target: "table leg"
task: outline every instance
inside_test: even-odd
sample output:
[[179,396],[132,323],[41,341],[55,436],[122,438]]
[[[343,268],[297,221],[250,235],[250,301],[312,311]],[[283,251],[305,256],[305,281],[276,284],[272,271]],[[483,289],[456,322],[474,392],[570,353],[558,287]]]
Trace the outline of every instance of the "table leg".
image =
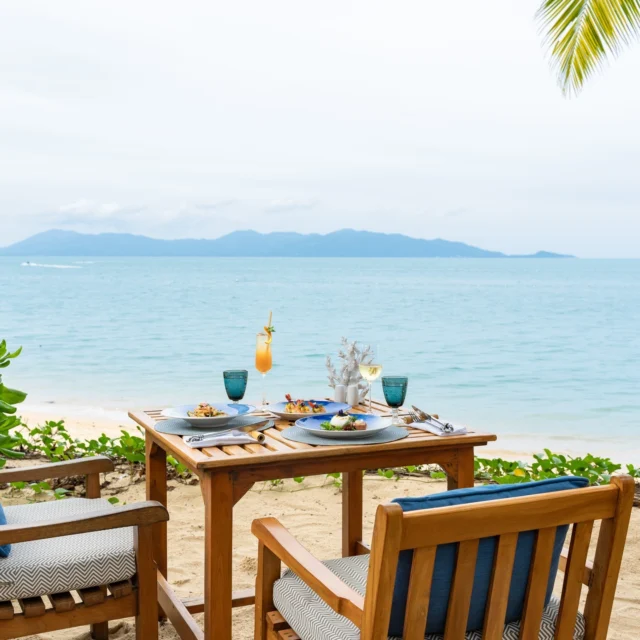
[[232,555],[233,551],[232,536],[233,510],[234,499],[233,494],[233,481],[227,473],[204,473],[201,480],[205,509],[205,640],[232,640]]
[[351,471],[342,474],[342,515],[343,519],[342,528],[343,532],[342,537],[342,553],[343,557],[358,555],[361,551],[358,543],[362,540],[363,534],[363,471]]
[[[147,436],[145,444],[146,452],[146,499],[157,501],[166,507],[167,501],[166,452]],[[153,524],[152,536],[153,542],[153,555],[159,571],[166,579],[168,562],[167,543],[167,522]]]
[[455,456],[445,468],[447,475],[447,489],[451,490],[459,488],[470,488],[474,486],[475,469],[474,468],[474,449],[471,447],[457,449]]

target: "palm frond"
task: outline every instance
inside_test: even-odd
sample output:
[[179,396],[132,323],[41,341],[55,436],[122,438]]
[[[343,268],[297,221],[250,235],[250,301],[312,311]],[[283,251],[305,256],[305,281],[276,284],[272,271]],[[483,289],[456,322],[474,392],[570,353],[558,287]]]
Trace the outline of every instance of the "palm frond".
[[537,16],[545,33],[545,42],[549,48],[553,67],[557,70],[559,82],[565,95],[579,92],[587,78],[600,68],[609,56],[617,56],[623,48],[637,38],[640,33],[640,0],[544,0],[538,12]]

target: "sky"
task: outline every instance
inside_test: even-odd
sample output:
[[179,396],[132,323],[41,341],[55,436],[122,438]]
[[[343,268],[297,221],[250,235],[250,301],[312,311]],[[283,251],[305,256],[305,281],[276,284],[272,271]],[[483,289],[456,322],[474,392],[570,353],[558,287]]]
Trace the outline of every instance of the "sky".
[[53,227],[86,232],[132,232],[162,238],[220,236],[234,230],[327,232],[346,227],[460,241],[510,253],[528,253],[542,249],[588,257],[640,257],[640,182],[637,169],[640,150],[640,43],[628,50],[590,81],[578,98],[564,98],[549,64],[535,17],[537,1],[331,0],[304,3],[299,0],[170,1],[6,0],[0,6],[0,247]]

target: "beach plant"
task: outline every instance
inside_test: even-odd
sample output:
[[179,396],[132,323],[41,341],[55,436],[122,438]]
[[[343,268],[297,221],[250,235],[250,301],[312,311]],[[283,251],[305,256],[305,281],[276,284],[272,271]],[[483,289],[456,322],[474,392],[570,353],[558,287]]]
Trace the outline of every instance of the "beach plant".
[[[48,421],[31,429],[25,425],[16,435],[19,445],[24,453],[43,457],[52,462],[56,462],[97,455],[104,455],[112,459],[116,465],[127,466],[131,478],[144,476],[145,454],[145,443],[143,431],[138,426],[136,434],[122,429],[118,437],[112,438],[103,433],[99,437],[85,440],[73,438],[66,428],[64,421]],[[167,456],[167,463],[171,477],[188,478],[192,475],[187,467],[171,456]]]
[[520,461],[508,461],[501,458],[490,459],[486,458],[475,458],[475,473],[477,479],[495,483],[504,484],[534,481],[570,475],[588,478],[590,485],[599,485],[608,483],[612,475],[621,469],[622,465],[612,462],[609,458],[600,457],[589,454],[583,457],[573,457],[554,453],[546,448],[543,453],[535,454],[533,463],[527,463]]
[[544,40],[549,50],[553,67],[557,73],[559,83],[565,95],[577,93],[592,74],[601,67],[608,58],[619,54],[623,48],[637,38],[640,33],[640,0],[543,0],[537,14],[538,19],[544,32]]
[[640,467],[636,467],[632,464],[628,464],[627,467],[627,472],[631,477],[636,478],[640,478]]
[[73,438],[67,431],[64,425],[64,421],[47,421],[43,424],[31,429],[25,427],[17,435],[20,439],[20,443],[25,452],[42,456],[51,462],[59,462],[84,456],[85,444]]
[[66,487],[56,487],[54,490],[49,483],[45,481],[31,483],[23,482],[13,482],[9,484],[13,490],[20,491],[27,489],[32,493],[26,496],[27,502],[34,502],[43,497],[49,496],[56,500],[64,499],[70,492]]
[[[117,467],[127,467],[131,483],[142,480],[145,472],[145,443],[143,431],[138,427],[136,432],[121,430],[120,436],[113,438],[103,434],[97,438],[85,440],[74,439],[67,431],[63,421],[48,421],[44,424],[30,429],[25,425],[17,432],[15,438],[23,452],[12,451],[12,455],[23,455],[38,456],[54,462],[96,455],[105,455],[111,458]],[[482,482],[497,484],[514,484],[570,475],[586,477],[591,485],[607,484],[614,473],[622,469],[622,465],[614,462],[607,458],[588,454],[583,457],[571,457],[546,449],[541,453],[535,454],[531,462],[476,457],[474,463],[475,479]],[[57,499],[63,498],[77,484],[81,484],[82,478],[58,479],[51,488],[46,482],[34,483],[11,483],[12,490],[31,490],[30,500],[50,495]],[[436,480],[446,479],[446,475],[438,465],[412,465],[404,467],[372,470],[368,472],[395,481],[407,476],[428,478]],[[171,456],[167,456],[168,476],[193,483],[197,481],[187,467]],[[326,475],[326,481],[337,489],[342,488],[342,474],[335,472]],[[628,463],[624,470],[634,478],[640,478],[640,468]],[[281,488],[285,481],[277,479],[265,484],[270,488]],[[303,485],[305,477],[300,475],[292,480],[299,485]],[[118,502],[114,496],[111,501]]]
[[[17,405],[26,400],[27,394],[21,391],[7,387],[3,382],[2,374],[0,372],[0,468],[4,467],[7,458],[18,458],[23,456],[22,452],[16,450],[21,442],[10,432],[22,424],[21,418],[17,415]],[[21,347],[11,353],[7,346],[6,340],[1,340],[0,345],[0,371],[9,367],[13,360],[19,356],[22,351]]]

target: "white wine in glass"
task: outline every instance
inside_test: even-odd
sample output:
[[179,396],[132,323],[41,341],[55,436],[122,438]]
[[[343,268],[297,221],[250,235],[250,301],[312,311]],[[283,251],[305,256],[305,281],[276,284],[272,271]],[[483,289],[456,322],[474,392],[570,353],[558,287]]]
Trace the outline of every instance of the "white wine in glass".
[[372,411],[372,383],[381,376],[382,370],[382,365],[372,363],[370,364],[363,364],[365,363],[359,365],[359,369],[360,373],[364,379],[368,382],[369,386],[369,408],[370,414]]

